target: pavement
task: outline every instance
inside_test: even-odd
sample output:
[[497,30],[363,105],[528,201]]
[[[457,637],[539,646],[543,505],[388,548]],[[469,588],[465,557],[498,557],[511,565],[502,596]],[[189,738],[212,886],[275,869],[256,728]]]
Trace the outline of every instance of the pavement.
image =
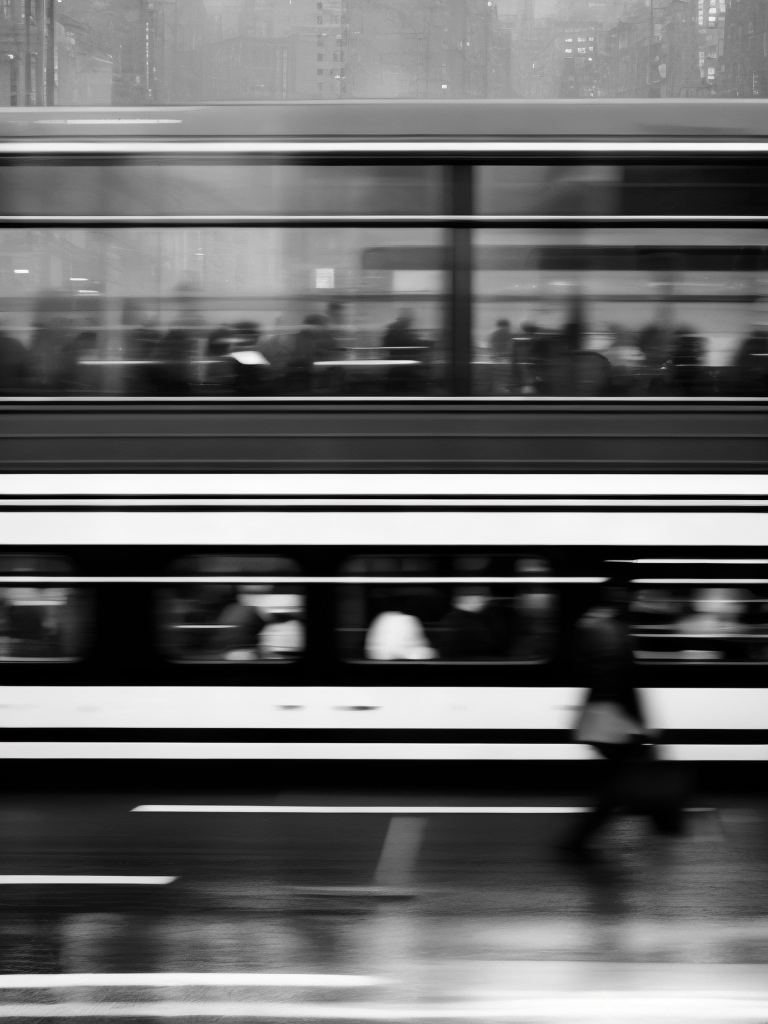
[[588,800],[567,796],[346,792],[265,790],[245,793],[8,795],[0,799],[0,1017],[25,1020],[258,1018],[265,1020],[453,1020],[529,1022],[768,1021],[768,801],[751,795],[696,796],[683,838],[656,836],[642,817],[617,816],[601,836],[602,863],[564,863],[555,848]]

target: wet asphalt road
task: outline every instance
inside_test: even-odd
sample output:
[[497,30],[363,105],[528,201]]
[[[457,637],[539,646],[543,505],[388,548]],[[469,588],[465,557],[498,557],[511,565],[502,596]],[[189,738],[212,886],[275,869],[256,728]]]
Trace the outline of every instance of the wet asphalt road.
[[688,813],[688,834],[679,840],[653,836],[643,818],[614,820],[601,840],[607,862],[598,866],[563,864],[553,849],[574,816],[563,813],[254,813],[135,813],[132,808],[144,804],[358,805],[471,803],[558,806],[576,803],[572,798],[458,798],[374,794],[271,792],[242,795],[31,796],[3,798],[0,809],[0,1017],[41,1020],[160,1018],[207,1020],[235,1017],[268,1019],[589,1021],[768,1020],[768,804],[752,797],[695,801],[716,810]]

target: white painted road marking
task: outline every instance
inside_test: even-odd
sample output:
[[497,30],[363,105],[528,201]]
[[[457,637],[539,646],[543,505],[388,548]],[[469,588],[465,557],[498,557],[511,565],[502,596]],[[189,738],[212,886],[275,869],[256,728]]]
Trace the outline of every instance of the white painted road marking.
[[714,992],[574,991],[555,995],[543,991],[518,993],[515,997],[499,1001],[456,1004],[377,1005],[328,1003],[292,1004],[256,1002],[230,1002],[74,1003],[49,1004],[33,1003],[0,1005],[0,1018],[116,1018],[202,1017],[295,1019],[312,1020],[458,1020],[501,1019],[511,1021],[591,1022],[598,1021],[697,1021],[763,1021],[768,1015],[768,999],[763,992],[726,993]]
[[585,812],[591,808],[576,806],[408,806],[369,805],[359,806],[326,805],[213,805],[179,804],[157,805],[148,804],[133,807],[132,812],[209,813],[257,813],[372,814],[400,815],[439,814],[561,814]]
[[[580,806],[442,806],[394,806],[280,805],[217,805],[170,804],[166,805],[137,805],[131,812],[184,813],[263,813],[286,814],[296,813],[319,814],[375,814],[398,815],[443,814],[556,814],[585,813],[593,808]],[[685,809],[690,812],[714,812],[716,807],[691,807]]]
[[0,885],[35,884],[57,884],[118,885],[166,885],[176,880],[178,876],[102,875],[21,874],[0,875]]

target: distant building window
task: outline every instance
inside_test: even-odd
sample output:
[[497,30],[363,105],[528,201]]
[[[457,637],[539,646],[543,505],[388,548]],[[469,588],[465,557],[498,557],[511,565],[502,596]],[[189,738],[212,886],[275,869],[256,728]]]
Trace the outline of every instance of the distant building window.
[[578,53],[582,54],[586,53],[586,48],[582,47],[581,47],[579,48],[578,49]]
[[565,42],[570,43],[574,42],[572,38],[567,38],[566,37]]
[[318,76],[322,76],[323,74],[323,69],[317,69],[317,74]]
[[318,53],[317,56],[317,60],[319,61],[323,61],[324,59],[324,54],[320,53]]
[[323,23],[323,21],[322,17],[318,16],[317,20],[317,24],[320,25],[324,24]]
[[585,42],[587,38],[583,37],[578,37],[577,42]]
[[317,8],[318,10],[322,10],[323,6],[323,3],[321,2],[317,2]]
[[565,51],[566,54],[570,54],[573,52],[572,49],[568,48],[566,48]]

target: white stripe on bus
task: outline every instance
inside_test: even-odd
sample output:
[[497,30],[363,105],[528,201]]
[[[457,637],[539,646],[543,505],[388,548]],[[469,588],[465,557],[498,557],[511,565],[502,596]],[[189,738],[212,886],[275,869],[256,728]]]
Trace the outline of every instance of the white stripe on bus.
[[671,512],[583,511],[545,512],[456,511],[424,512],[234,511],[230,512],[192,511],[179,515],[156,510],[143,512],[119,511],[0,511],[0,535],[5,546],[49,545],[106,546],[135,545],[164,546],[185,545],[210,547],[219,544],[252,546],[305,546],[377,549],[383,546],[448,548],[529,546],[607,547],[612,545],[630,547],[696,547],[719,546],[762,548],[768,547],[768,516],[758,512]]

